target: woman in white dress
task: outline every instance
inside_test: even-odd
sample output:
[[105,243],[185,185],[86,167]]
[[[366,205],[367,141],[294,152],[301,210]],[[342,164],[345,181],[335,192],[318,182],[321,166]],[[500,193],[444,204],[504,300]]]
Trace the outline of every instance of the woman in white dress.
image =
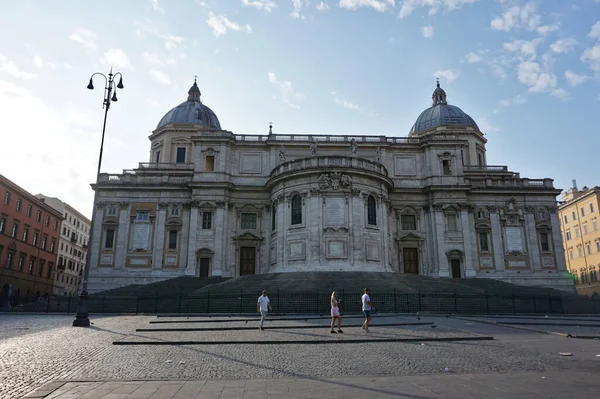
[[339,310],[339,306],[338,301],[336,297],[336,292],[334,291],[331,296],[331,315],[332,319],[331,324],[331,333],[336,333],[334,329],[334,324],[337,318],[338,331],[336,332],[338,333],[343,333],[342,329],[341,331],[342,318]]

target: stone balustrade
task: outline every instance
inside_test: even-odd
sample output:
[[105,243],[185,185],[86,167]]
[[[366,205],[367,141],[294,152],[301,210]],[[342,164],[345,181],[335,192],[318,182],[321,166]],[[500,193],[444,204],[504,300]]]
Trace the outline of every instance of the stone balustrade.
[[192,176],[181,176],[163,175],[155,176],[131,173],[117,174],[108,174],[104,173],[99,175],[98,184],[112,185],[123,184],[182,184],[192,181]]
[[464,166],[464,173],[483,172],[487,173],[490,172],[504,172],[504,173],[508,172],[508,167],[504,165],[474,165],[470,166]]
[[329,135],[307,134],[281,134],[259,135],[234,135],[235,140],[239,141],[254,142],[291,142],[308,143],[314,140],[318,143],[349,143],[354,139],[356,143],[371,144],[418,144],[425,141],[436,140],[465,140],[460,135],[453,133],[443,133],[438,132],[418,137],[396,137],[376,136],[354,135]]
[[141,169],[152,169],[167,170],[171,169],[184,170],[194,170],[194,164],[192,163],[150,163],[140,162],[138,167]]
[[272,178],[291,171],[313,168],[346,168],[361,169],[381,174],[381,175],[388,176],[388,171],[384,166],[376,162],[366,159],[356,157],[342,156],[312,156],[314,157],[303,158],[285,162],[277,166],[271,171],[270,176]]
[[466,178],[465,182],[475,188],[492,188],[499,189],[497,188],[514,189],[555,189],[553,183],[554,180],[549,178],[541,179],[515,178],[505,179],[489,178],[479,179],[471,178],[473,179]]

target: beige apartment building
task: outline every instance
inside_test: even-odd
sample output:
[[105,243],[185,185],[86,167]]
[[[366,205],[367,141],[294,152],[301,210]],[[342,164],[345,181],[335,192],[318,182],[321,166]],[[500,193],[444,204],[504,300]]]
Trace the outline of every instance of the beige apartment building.
[[62,214],[64,218],[61,223],[60,228],[60,241],[58,246],[57,261],[57,272],[55,275],[54,290],[53,295],[77,295],[81,283],[85,265],[86,254],[89,238],[90,220],[70,205],[57,198],[45,196],[39,193],[36,197]]
[[590,188],[584,187],[579,190],[574,179],[573,187],[562,195],[562,204],[559,208],[559,215],[567,268],[572,275],[579,293],[589,295],[596,293],[600,294],[600,283],[597,278],[600,271],[600,231],[599,224],[600,215],[599,208],[600,186]]

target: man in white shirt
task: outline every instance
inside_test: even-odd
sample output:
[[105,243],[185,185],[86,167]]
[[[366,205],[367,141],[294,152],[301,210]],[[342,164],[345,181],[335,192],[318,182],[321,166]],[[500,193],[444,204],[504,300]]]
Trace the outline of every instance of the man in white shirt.
[[370,321],[371,321],[371,311],[374,311],[374,308],[371,302],[370,296],[370,292],[369,288],[365,288],[364,290],[364,294],[361,299],[362,299],[362,310],[365,316],[365,320],[362,326],[362,330],[363,328],[366,332],[370,331],[368,329]]
[[258,298],[257,307],[257,312],[261,312],[261,318],[259,328],[264,331],[263,325],[266,318],[269,310],[272,310],[271,307],[269,298],[268,298],[266,290],[262,290],[262,295]]

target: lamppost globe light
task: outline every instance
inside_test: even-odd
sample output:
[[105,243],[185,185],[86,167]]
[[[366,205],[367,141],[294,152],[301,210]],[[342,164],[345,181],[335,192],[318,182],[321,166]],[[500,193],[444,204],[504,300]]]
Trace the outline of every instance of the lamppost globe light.
[[[96,184],[94,188],[94,195],[92,215],[89,232],[88,245],[86,256],[82,288],[79,298],[76,317],[72,325],[75,327],[90,327],[88,307],[88,288],[89,272],[91,261],[91,251],[93,239],[95,220],[95,211],[97,195],[99,177],[101,169],[104,142],[107,117],[111,102],[117,102],[116,88],[123,89],[122,76],[120,72],[113,74],[112,67],[108,77],[102,73],[94,73],[90,78],[87,89],[94,90],[92,79],[94,75],[100,75],[104,77],[106,81],[106,85],[103,102],[104,108],[104,117],[98,163],[96,178]],[[118,74],[121,77],[115,89],[113,78]]]

